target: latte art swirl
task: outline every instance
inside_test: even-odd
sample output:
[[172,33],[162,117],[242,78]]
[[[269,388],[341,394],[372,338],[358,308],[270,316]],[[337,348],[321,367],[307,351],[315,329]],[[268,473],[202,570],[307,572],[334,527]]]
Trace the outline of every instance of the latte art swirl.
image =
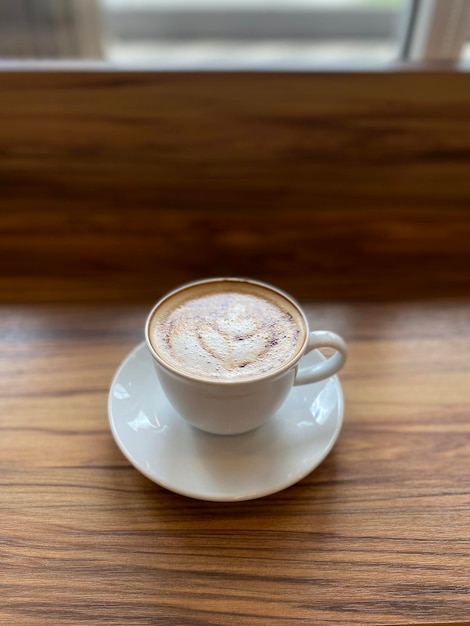
[[299,325],[291,313],[268,299],[255,294],[224,291],[196,296],[179,304],[153,325],[151,335],[153,344],[162,357],[175,367],[190,374],[211,379],[227,379],[248,378],[274,370],[281,366],[297,353],[301,339]]

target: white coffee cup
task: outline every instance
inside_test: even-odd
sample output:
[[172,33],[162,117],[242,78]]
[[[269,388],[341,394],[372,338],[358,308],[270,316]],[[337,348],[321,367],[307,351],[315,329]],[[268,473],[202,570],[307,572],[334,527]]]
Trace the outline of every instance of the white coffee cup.
[[[293,386],[317,382],[337,373],[345,363],[347,352],[346,344],[337,334],[327,331],[309,331],[307,318],[298,304],[291,296],[273,286],[255,280],[238,278],[218,278],[192,282],[173,290],[156,303],[148,316],[145,329],[146,342],[153,359],[160,384],[169,401],[180,416],[196,427],[209,433],[226,435],[243,433],[256,428],[271,418],[287,397]],[[290,357],[270,370],[251,373],[248,377],[226,379],[208,378],[203,371],[194,371],[168,359],[163,346],[156,345],[154,334],[162,328],[165,312],[175,310],[179,304],[203,293],[216,294],[223,293],[241,292],[271,299],[288,311],[287,315],[293,318],[298,329],[298,345]],[[332,348],[337,350],[332,356],[318,364],[307,367],[301,367],[301,358],[313,349]],[[232,322],[225,320],[225,327]]]

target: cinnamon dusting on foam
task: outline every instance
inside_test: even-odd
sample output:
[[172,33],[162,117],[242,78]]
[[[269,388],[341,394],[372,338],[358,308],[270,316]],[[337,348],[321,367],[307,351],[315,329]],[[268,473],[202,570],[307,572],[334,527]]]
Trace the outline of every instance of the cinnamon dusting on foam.
[[175,298],[174,306],[167,306],[163,314],[154,315],[150,329],[150,339],[155,349],[170,365],[189,374],[214,380],[226,380],[247,379],[273,371],[281,367],[297,354],[304,337],[300,323],[291,313],[292,305],[283,307],[280,296],[272,299],[263,296],[263,288],[254,288],[249,291],[221,289],[215,285],[208,293],[189,289],[186,299]]

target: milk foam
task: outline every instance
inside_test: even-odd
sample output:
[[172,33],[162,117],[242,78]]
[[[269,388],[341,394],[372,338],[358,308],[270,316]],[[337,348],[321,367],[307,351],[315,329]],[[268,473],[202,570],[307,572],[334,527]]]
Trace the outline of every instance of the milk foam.
[[244,379],[267,373],[280,367],[287,362],[298,352],[302,339],[299,321],[294,318],[288,306],[284,308],[273,301],[258,294],[226,290],[217,293],[197,294],[180,302],[160,316],[156,316],[150,328],[150,337],[152,344],[160,355],[173,366],[195,376],[212,379]]

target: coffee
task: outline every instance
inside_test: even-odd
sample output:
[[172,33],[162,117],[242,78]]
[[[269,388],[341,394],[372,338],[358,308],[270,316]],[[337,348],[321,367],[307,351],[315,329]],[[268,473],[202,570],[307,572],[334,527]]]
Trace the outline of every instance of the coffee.
[[299,352],[305,342],[306,330],[302,315],[294,305],[280,293],[258,284],[234,280],[217,280],[188,286],[164,299],[154,312],[149,325],[149,339],[156,353],[169,365],[179,371],[198,378],[228,382],[256,378],[276,371],[291,361]]

